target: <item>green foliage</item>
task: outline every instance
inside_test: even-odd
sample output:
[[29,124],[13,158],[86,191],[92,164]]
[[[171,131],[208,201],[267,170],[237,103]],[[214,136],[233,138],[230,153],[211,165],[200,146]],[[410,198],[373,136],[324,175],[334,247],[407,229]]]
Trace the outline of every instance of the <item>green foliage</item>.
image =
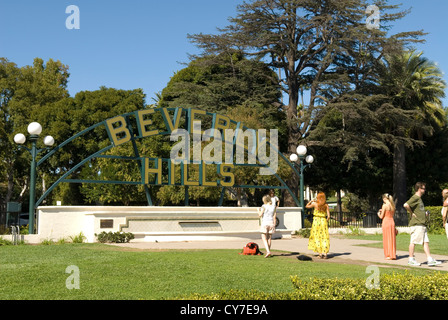
[[258,300],[292,300],[294,295],[290,293],[280,292],[265,292],[253,289],[231,289],[229,290],[222,290],[218,293],[204,294],[193,293],[189,295],[185,296],[178,297],[175,299],[183,300],[181,299],[188,300],[249,300],[253,301]]
[[[0,180],[6,186],[5,191],[1,193],[1,201],[6,202],[12,199],[21,201],[28,184],[28,177],[22,173],[28,171],[31,155],[27,152],[19,151],[13,140],[14,135],[20,132],[26,133],[28,124],[33,121],[38,121],[44,128],[43,135],[56,133],[56,128],[62,129],[67,127],[59,116],[67,113],[68,109],[60,102],[68,98],[69,94],[66,88],[69,74],[68,67],[60,62],[49,59],[46,63],[40,58],[35,58],[33,64],[19,68],[13,63],[4,58],[0,58],[0,160]],[[51,168],[46,164],[40,167],[40,175],[45,176],[51,172]],[[37,144],[38,148],[44,147],[41,138]]]
[[[98,91],[83,91],[76,94],[72,101],[72,106],[70,123],[71,133],[66,138],[76,134],[89,127],[114,116],[138,110],[144,109],[144,103],[145,95],[141,89],[129,90],[123,90],[102,87]],[[128,205],[132,199],[137,201],[142,199],[142,188],[126,185],[82,184],[59,189],[61,197],[67,199],[65,204],[88,203],[119,203]],[[77,178],[97,180],[108,180],[131,181],[136,178],[141,180],[138,169],[140,164],[136,161],[121,161],[109,159],[97,158],[92,160],[71,176]],[[108,136],[104,126],[100,126],[72,142],[65,148],[60,156],[68,162],[62,173],[93,153],[110,144]],[[111,149],[108,155],[133,156],[134,152],[131,144]],[[74,194],[78,199],[69,196]]]
[[[311,229],[310,227],[306,227],[296,231],[295,234],[304,238],[308,238],[310,237]],[[308,220],[305,220],[305,224],[310,224]]]
[[344,208],[348,211],[354,213],[360,213],[367,212],[369,209],[369,204],[367,200],[362,198],[357,195],[353,193],[348,193],[343,197],[342,201]]
[[0,246],[8,245],[12,245],[13,244],[12,241],[5,239],[4,238],[0,236]]
[[421,148],[416,148],[413,150],[408,150],[406,154],[406,172],[408,184],[408,195],[414,194],[413,186],[416,181],[423,181],[427,183],[427,188],[423,199],[425,206],[438,206],[442,204],[441,190],[448,187],[448,170],[446,170],[446,163],[448,163],[448,126],[445,126],[442,130],[436,131],[432,137],[425,137],[425,146]]
[[283,144],[287,133],[284,125],[285,115],[278,107],[281,92],[276,74],[262,61],[248,59],[239,52],[235,51],[231,54],[209,55],[193,60],[188,66],[175,74],[162,92],[161,99],[159,103],[160,107],[174,107],[195,108],[227,115],[231,118],[242,122],[248,127],[254,129],[279,129],[279,144]]
[[[132,160],[112,159],[98,158],[89,162],[89,165],[84,166],[81,171],[81,175],[83,179],[111,181],[126,181],[130,182],[141,181],[140,165],[139,161]],[[101,184],[95,184],[83,183],[80,191],[85,198],[85,202],[94,204],[99,203],[110,204],[119,203],[127,206],[137,202],[145,202],[145,193],[142,185],[136,186],[137,185]],[[126,157],[133,155],[132,144],[127,144],[117,147],[106,153],[106,155],[116,155]]]
[[430,212],[429,221],[429,232],[432,234],[439,234],[444,235],[445,233],[445,229],[443,225],[443,220],[441,212],[442,208],[442,206],[425,206],[425,209]]
[[[250,129],[277,129],[279,133],[279,150],[286,150],[286,126],[284,125],[285,115],[277,106],[281,93],[280,89],[277,83],[277,76],[261,61],[248,59],[239,52],[233,51],[215,55],[209,55],[193,60],[188,66],[175,74],[161,94],[160,107],[177,107],[196,108],[225,115]],[[279,184],[273,175],[261,176],[257,174],[258,168],[240,167],[234,167],[235,185],[274,185]],[[161,205],[177,205],[183,203],[185,195],[183,187],[175,186],[162,186],[157,193],[157,199]],[[220,197],[219,188],[189,187],[189,199],[199,204],[216,204]],[[236,188],[228,188],[226,194],[226,200],[235,199],[239,206],[244,202],[257,207],[261,202],[261,197],[253,190],[240,190]],[[291,170],[286,167],[283,161],[279,161],[279,169],[277,173],[284,179],[291,176]],[[198,170],[193,165],[189,174],[192,180],[199,178]],[[216,181],[216,173],[211,170],[207,173],[207,181]],[[210,120],[204,120],[203,127],[211,127]]]
[[265,109],[262,113],[276,111],[268,105],[280,99],[280,92],[275,73],[264,63],[260,61],[248,59],[238,51],[234,51],[233,54],[226,54],[210,55],[193,60],[188,67],[181,70],[173,76],[167,86],[162,92],[160,103],[161,107],[176,107],[180,105],[187,108],[198,108],[213,112],[224,112],[229,107],[234,107],[246,104],[255,104],[263,105]]
[[357,236],[365,235],[366,233],[358,227],[349,226],[346,232],[346,234]]
[[48,238],[46,239],[41,240],[40,244],[43,245],[53,245],[55,243],[54,240]]
[[[81,231],[79,234],[74,236],[70,236],[70,238],[73,244],[74,243],[83,243],[86,238]],[[59,241],[59,243],[64,243],[61,241]]]
[[132,233],[128,232],[129,233],[123,232],[106,232],[104,231],[99,234],[95,234],[99,243],[127,243],[134,239],[134,235]]
[[[56,241],[50,238],[46,238],[48,239],[43,239],[40,244],[43,245],[53,245],[55,244],[62,245],[67,243],[67,240],[65,238],[61,238]],[[78,235],[70,236],[69,238],[71,242],[71,243],[78,244],[84,243],[84,241],[86,238],[82,232],[81,231]]]
[[29,225],[27,224],[28,225],[24,225],[20,226],[20,233],[21,235],[25,235],[29,234]]
[[[30,154],[22,149],[19,152],[13,140],[14,135],[19,132],[26,134],[28,124],[33,121],[39,122],[43,128],[42,136],[49,135],[53,136],[57,145],[85,129],[110,117],[132,111],[143,109],[145,96],[142,89],[130,90],[121,90],[102,87],[96,91],[83,91],[76,94],[74,98],[70,97],[66,87],[69,75],[67,66],[58,61],[50,59],[46,62],[39,58],[34,59],[33,64],[19,68],[13,63],[4,58],[0,58],[0,160],[0,189],[3,203],[14,199],[21,202],[26,202],[29,183],[27,175],[22,174],[29,171]],[[99,150],[109,141],[106,130],[94,130],[62,148],[53,156],[39,166],[37,181],[37,195],[42,194],[44,184],[47,188],[62,175],[88,155]],[[49,195],[46,200],[46,204],[55,204],[56,200],[62,200],[65,205],[84,204],[84,198],[79,189],[80,185],[61,186]],[[37,148],[45,148],[40,138],[37,143]],[[77,171],[70,178],[78,178],[81,173]],[[121,190],[120,194],[128,194]]]
[[370,290],[366,285],[366,279],[324,279],[314,278],[310,280],[303,280],[298,276],[291,277],[292,282],[296,290],[293,295],[294,299],[305,300],[408,300],[444,300],[448,298],[448,274],[444,273],[433,273],[423,276],[415,276],[408,273],[402,274],[387,274],[379,276],[379,289],[371,288]]
[[263,292],[258,290],[223,290],[219,293],[205,294],[199,294],[195,293],[182,298],[186,299],[207,300],[444,300],[448,299],[448,274],[444,273],[433,273],[422,276],[416,276],[407,272],[400,274],[385,274],[380,276],[378,282],[379,288],[370,288],[365,284],[370,279],[330,278],[319,278],[303,279],[298,276],[291,276],[291,280],[295,289],[294,292],[282,293]]

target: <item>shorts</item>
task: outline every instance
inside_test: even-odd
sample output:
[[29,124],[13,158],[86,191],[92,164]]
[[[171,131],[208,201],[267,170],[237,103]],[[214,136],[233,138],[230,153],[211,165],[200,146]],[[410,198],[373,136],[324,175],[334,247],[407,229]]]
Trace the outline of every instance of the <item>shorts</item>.
[[260,232],[262,233],[269,234],[273,234],[275,231],[275,225],[273,224],[269,224],[265,225],[261,225],[261,227]]
[[427,232],[427,228],[424,226],[412,226],[411,229],[411,236],[410,243],[413,244],[418,244],[422,245],[425,242],[429,242],[429,240]]

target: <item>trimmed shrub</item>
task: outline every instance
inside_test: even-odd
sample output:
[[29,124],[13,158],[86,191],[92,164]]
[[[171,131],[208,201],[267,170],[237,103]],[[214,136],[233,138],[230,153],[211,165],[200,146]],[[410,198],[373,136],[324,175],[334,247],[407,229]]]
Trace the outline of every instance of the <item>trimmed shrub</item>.
[[134,239],[134,235],[132,233],[120,232],[107,232],[107,233],[104,231],[99,234],[94,234],[97,238],[98,242],[105,243],[126,243],[130,242],[130,240]]
[[294,292],[286,293],[267,293],[254,290],[229,290],[218,293],[206,294],[191,294],[184,299],[199,300],[448,300],[448,274],[439,272],[421,276],[416,276],[406,273],[381,275],[379,279],[379,289],[373,288],[369,289],[366,284],[366,279],[337,279],[315,278],[306,280],[302,280],[297,276],[291,276],[291,280],[295,289]]
[[425,206],[425,209],[430,212],[429,221],[429,232],[432,234],[445,234],[445,230],[443,224],[442,213],[441,215],[442,206]]
[[298,278],[298,276],[291,277],[293,284],[296,289],[295,294],[295,299],[328,300],[328,299],[337,300],[439,300],[448,298],[448,274],[444,273],[433,273],[423,276],[415,276],[406,272],[402,274],[389,274],[381,275],[378,289],[368,289],[364,279],[313,279],[310,281],[304,281]]

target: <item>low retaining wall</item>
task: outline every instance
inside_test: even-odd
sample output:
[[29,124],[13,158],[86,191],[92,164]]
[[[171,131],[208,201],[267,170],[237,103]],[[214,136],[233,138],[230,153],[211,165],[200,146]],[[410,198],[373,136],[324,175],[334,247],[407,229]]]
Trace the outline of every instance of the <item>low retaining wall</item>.
[[[133,242],[140,241],[176,241],[207,240],[260,238],[259,227],[259,220],[256,208],[251,207],[138,207],[84,206],[43,206],[37,208],[37,235],[25,235],[25,241],[32,243],[38,243],[44,240],[56,240],[78,235],[82,232],[88,242],[96,242],[96,234],[112,231],[132,232],[135,236]],[[289,207],[278,208],[277,215],[279,222],[274,238],[290,237],[294,231],[301,229],[301,208]]]
[[[380,227],[376,228],[356,228],[361,232],[362,232],[366,234],[382,234],[382,229],[383,228]],[[352,233],[352,230],[349,228],[329,228],[329,233],[332,234],[347,234]],[[409,227],[396,227],[399,233],[406,233],[410,234],[411,232],[411,228]]]

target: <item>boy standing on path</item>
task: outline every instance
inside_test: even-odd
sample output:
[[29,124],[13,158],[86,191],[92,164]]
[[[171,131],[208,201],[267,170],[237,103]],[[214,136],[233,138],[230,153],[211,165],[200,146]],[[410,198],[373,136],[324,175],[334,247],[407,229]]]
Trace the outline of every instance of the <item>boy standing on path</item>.
[[415,244],[423,245],[424,251],[427,257],[428,266],[434,266],[442,263],[433,259],[430,255],[429,243],[429,239],[427,233],[426,218],[426,214],[423,202],[421,198],[426,190],[426,184],[421,182],[417,182],[414,188],[416,193],[403,205],[406,210],[411,214],[411,218],[409,224],[411,228],[411,236],[409,248],[409,265],[417,266],[421,265],[415,259],[414,254]]

